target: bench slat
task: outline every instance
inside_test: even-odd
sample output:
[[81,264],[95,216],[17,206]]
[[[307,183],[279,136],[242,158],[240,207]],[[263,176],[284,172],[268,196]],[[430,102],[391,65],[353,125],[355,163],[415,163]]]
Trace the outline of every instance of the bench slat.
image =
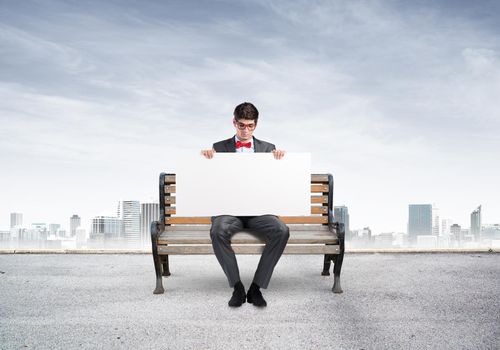
[[[158,244],[211,244],[211,240],[209,231],[185,231],[169,232],[168,231],[162,233],[158,239]],[[338,240],[335,233],[327,232],[299,231],[290,232],[290,237],[287,244],[338,244]],[[231,240],[232,244],[261,244],[266,242],[257,236],[256,236],[244,231],[235,234]]]
[[[329,186],[324,184],[311,184],[311,192],[314,193],[328,193],[329,191]],[[165,185],[164,188],[165,193],[167,193],[171,194],[176,193],[176,185]]]
[[[165,232],[174,231],[174,232],[195,231],[202,231],[209,232],[212,225],[170,225],[165,227]],[[328,233],[330,228],[326,225],[318,225],[288,224],[291,234],[296,231],[302,232],[303,231],[311,231]]]
[[[328,196],[324,195],[316,196],[318,195],[312,195],[311,198],[311,204],[327,204],[328,202]],[[164,201],[165,205],[169,205],[176,204],[176,198],[177,197],[168,195],[164,197]]]
[[[328,224],[328,216],[278,216],[285,224]],[[165,224],[211,224],[211,217],[165,217]]]
[[[324,174],[311,174],[311,182],[314,183],[328,183],[328,175]],[[165,178],[165,184],[175,184],[176,182],[176,175],[174,174],[170,174],[172,175],[166,175]]]
[[[328,207],[324,206],[311,206],[311,214],[327,214],[328,212]],[[176,208],[174,207],[166,207],[165,209],[165,213],[167,214],[174,215],[176,214]]]
[[[184,245],[174,245],[164,246],[158,245],[158,255],[207,255],[214,254],[213,249],[211,245],[194,246]],[[283,254],[339,254],[339,245],[323,245],[319,244],[317,245],[287,245],[284,250]],[[238,254],[261,254],[264,248],[264,245],[232,245],[234,252]]]

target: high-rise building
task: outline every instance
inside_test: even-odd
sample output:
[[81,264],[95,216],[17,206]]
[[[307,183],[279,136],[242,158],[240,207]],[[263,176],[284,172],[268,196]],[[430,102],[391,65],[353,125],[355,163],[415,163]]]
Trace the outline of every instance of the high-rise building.
[[152,221],[158,221],[159,217],[159,203],[141,203],[141,242],[142,246],[146,246],[151,243],[150,230],[150,226]]
[[92,227],[90,235],[90,240],[115,240],[121,238],[121,229],[122,224],[121,220],[116,217],[101,216],[93,217],[92,223]]
[[440,232],[440,222],[439,209],[433,206],[432,208],[432,212],[433,218],[432,217],[433,222],[432,231],[432,235],[437,236],[439,236]]
[[432,221],[432,204],[409,204],[409,210],[408,231],[409,237],[412,242],[416,242],[416,237],[420,235],[431,235],[432,233],[433,222]]
[[140,213],[140,205],[139,201],[120,201],[118,207],[118,218],[122,220],[122,236],[130,245],[134,245],[138,246],[141,242]]
[[11,213],[10,216],[10,228],[14,228],[16,226],[21,226],[23,222],[23,214],[21,213]]
[[335,221],[337,221],[344,224],[346,238],[350,237],[350,236],[349,215],[347,206],[335,206],[334,209],[334,215]]
[[479,205],[477,209],[476,209],[471,213],[470,234],[474,236],[474,240],[478,242],[480,241],[481,237],[481,205]]
[[454,224],[450,226],[450,233],[453,238],[455,242],[460,243],[463,239],[462,235],[462,231],[461,226],[457,224]]
[[78,215],[74,214],[70,219],[70,236],[73,237],[76,235],[76,228],[80,227],[81,225],[81,219]]

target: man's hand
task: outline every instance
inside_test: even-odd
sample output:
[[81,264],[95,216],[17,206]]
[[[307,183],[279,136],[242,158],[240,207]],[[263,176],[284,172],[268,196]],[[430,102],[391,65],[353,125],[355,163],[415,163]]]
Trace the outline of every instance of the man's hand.
[[274,158],[279,160],[279,159],[283,158],[284,154],[285,156],[285,151],[283,150],[273,150],[272,152],[274,156]]
[[205,158],[209,159],[213,158],[213,155],[217,152],[213,149],[209,150],[203,150],[201,151],[201,155],[205,156]]

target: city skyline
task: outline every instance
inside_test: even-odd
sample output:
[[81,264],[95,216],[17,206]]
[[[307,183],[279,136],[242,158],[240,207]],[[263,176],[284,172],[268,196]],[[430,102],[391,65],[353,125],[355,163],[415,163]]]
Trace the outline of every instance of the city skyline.
[[500,214],[500,190],[498,186],[500,135],[500,2],[490,1],[334,1],[252,1],[112,2],[92,0],[84,2],[28,1],[3,3],[0,15],[0,123],[0,195],[0,227],[8,227],[9,212],[23,212],[25,221],[61,223],[76,212],[86,221],[96,215],[108,215],[115,209],[109,206],[122,196],[141,201],[157,197],[158,174],[170,171],[176,154],[209,148],[213,143],[235,135],[231,120],[234,107],[244,101],[253,102],[261,112],[255,136],[289,152],[311,152],[313,173],[332,173],[335,181],[334,204],[349,206],[351,227],[362,228],[368,225],[373,232],[406,231],[407,203],[437,203],[442,216],[468,227],[471,210],[481,204],[483,223],[496,223]]
[[[395,230],[373,232],[373,236],[392,232],[393,233],[397,232],[406,234],[410,236],[425,235],[438,235],[444,231],[449,231],[451,225],[470,228],[471,234],[477,235],[480,231],[483,225],[500,225],[500,220],[493,222],[485,222],[482,219],[482,204],[473,209],[470,215],[470,220],[468,224],[459,223],[451,218],[441,218],[437,215],[437,223],[434,210],[437,209],[431,204],[408,204],[407,229],[399,231]],[[144,242],[145,238],[142,234],[149,229],[148,222],[153,221],[158,219],[158,214],[159,206],[158,202],[143,202],[132,200],[126,201],[118,201],[118,208],[115,215],[94,215],[89,221],[88,228],[88,235],[92,232],[92,227],[95,227],[95,220],[99,218],[106,218],[117,219],[125,221],[123,217],[123,204],[127,203],[136,207],[140,216],[139,220],[136,224],[134,229],[141,233],[136,235],[138,240]],[[335,221],[343,222],[347,233],[350,229],[350,215],[348,206],[343,205],[341,206],[334,206],[333,210]],[[51,227],[56,225],[59,230],[68,231],[64,225],[59,222],[51,222],[40,220],[29,225],[19,225],[22,227],[28,227],[42,223]],[[86,226],[81,225],[82,218],[77,214],[73,214],[68,220],[69,235],[73,237],[71,226],[74,219],[77,218],[79,225],[74,225],[74,229],[81,227],[87,229]],[[11,223],[10,228],[13,227],[12,223],[18,221],[23,222],[24,213],[10,212]],[[358,230],[370,228],[369,222],[361,227],[355,227],[351,230]],[[0,231],[6,231],[6,229],[0,227]],[[421,228],[423,224],[426,228]],[[53,229],[48,229],[52,233]]]

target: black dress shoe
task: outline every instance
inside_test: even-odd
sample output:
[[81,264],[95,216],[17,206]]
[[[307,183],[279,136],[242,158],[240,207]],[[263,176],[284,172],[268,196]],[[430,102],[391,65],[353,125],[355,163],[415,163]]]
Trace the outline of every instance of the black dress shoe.
[[240,307],[246,300],[246,295],[244,290],[238,289],[235,288],[233,292],[232,296],[228,303],[229,306],[232,307]]
[[253,305],[259,307],[263,307],[267,306],[267,303],[263,297],[263,296],[259,288],[250,288],[248,291],[247,296],[247,300],[249,303],[253,303]]

